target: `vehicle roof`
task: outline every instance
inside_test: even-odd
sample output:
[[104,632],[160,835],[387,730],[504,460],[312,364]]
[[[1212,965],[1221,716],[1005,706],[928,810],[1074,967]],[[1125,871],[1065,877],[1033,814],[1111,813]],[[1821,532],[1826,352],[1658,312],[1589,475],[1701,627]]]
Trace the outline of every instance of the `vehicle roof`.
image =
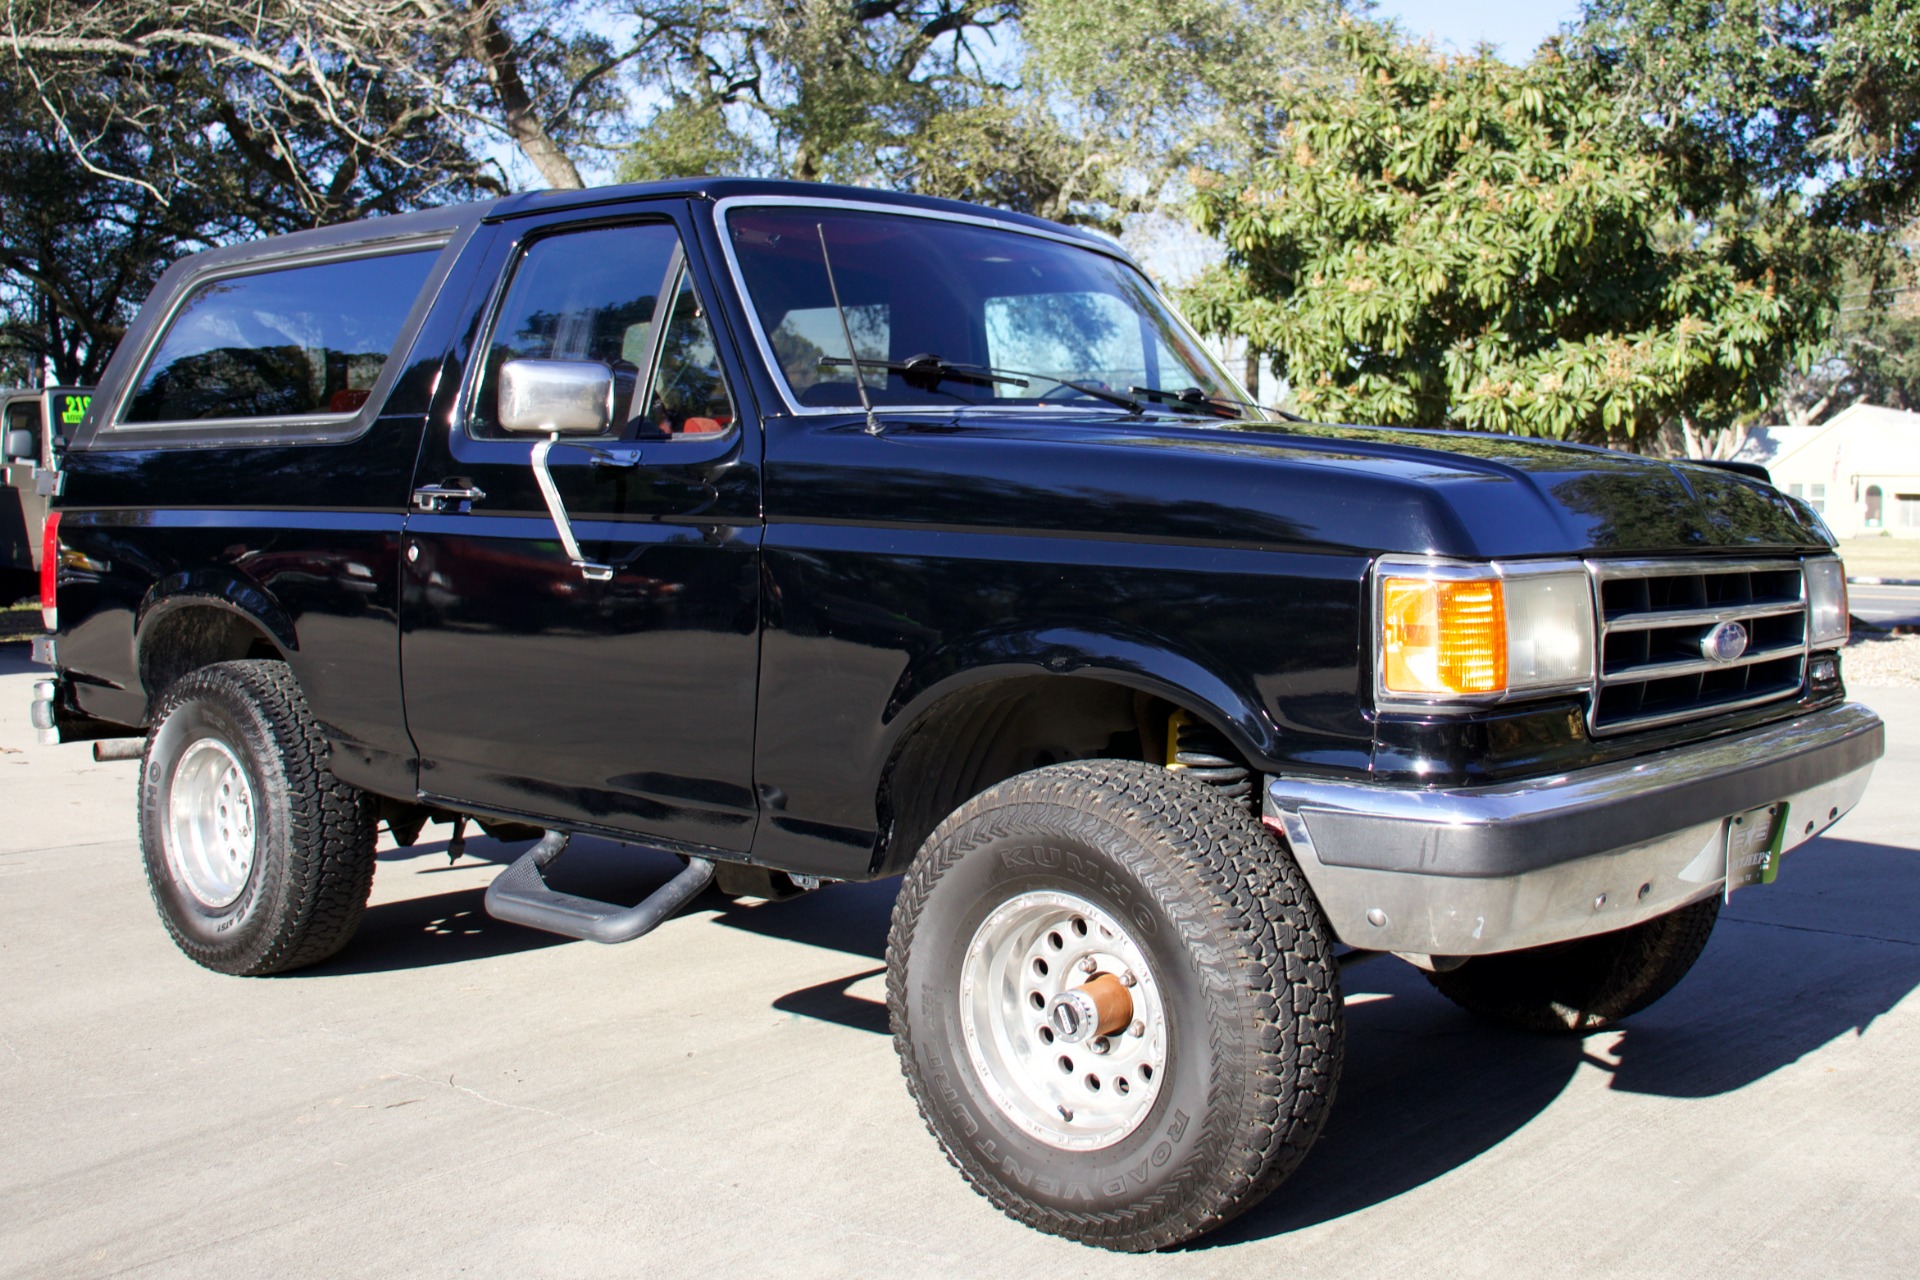
[[196,274],[208,268],[257,259],[445,235],[449,237],[480,223],[644,199],[679,198],[711,201],[758,196],[844,200],[988,218],[1009,225],[1077,239],[1105,253],[1128,256],[1112,238],[1026,214],[957,201],[859,187],[758,178],[710,177],[610,185],[573,190],[544,190],[405,213],[370,218],[228,245],[193,255]]

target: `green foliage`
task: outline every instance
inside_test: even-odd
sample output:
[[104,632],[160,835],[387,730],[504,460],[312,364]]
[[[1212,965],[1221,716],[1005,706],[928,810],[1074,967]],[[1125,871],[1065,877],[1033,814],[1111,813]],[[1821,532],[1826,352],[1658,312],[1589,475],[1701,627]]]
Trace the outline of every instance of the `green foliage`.
[[[719,171],[776,174],[810,180],[866,181],[913,189],[942,184],[950,195],[1009,190],[1027,204],[1046,204],[1048,192],[1063,189],[1079,158],[1076,143],[1021,110],[995,42],[998,32],[1012,33],[1021,5],[993,0],[881,0],[853,5],[837,0],[644,0],[631,8],[651,36],[651,50],[633,63],[642,97],[662,104],[657,112],[636,122],[633,145],[618,165],[620,177],[633,180]],[[938,158],[950,155],[963,174],[937,174]]]
[[1132,188],[1150,202],[1191,164],[1228,168],[1251,161],[1258,145],[1285,123],[1278,104],[1289,80],[1305,70],[1335,62],[1338,21],[1348,6],[1339,0],[1026,0],[1019,27],[1030,54],[1023,71],[1032,92],[1063,104],[1074,128],[1108,164],[1127,169]]
[[1885,232],[1920,211],[1920,7],[1909,0],[1589,0],[1569,53],[1596,70],[1606,86],[1658,131],[1661,149],[1693,168],[1699,181],[1718,183],[1722,197],[1804,195],[1810,217],[1823,225]]
[[[353,217],[393,212],[476,193],[489,185],[454,121],[442,113],[419,81],[385,74],[302,5],[235,9],[209,4],[167,6],[130,0],[42,0],[10,8],[11,38],[0,57],[0,363],[9,382],[36,381],[44,361],[62,383],[96,381],[136,309],[163,269],[181,255],[216,244]],[[394,56],[419,61],[418,43],[397,37]]]
[[1876,252],[1858,251],[1846,262],[1836,320],[1817,357],[1804,369],[1791,373],[1777,401],[1787,421],[1811,423],[1859,401],[1907,410],[1920,410],[1920,262],[1920,241],[1912,235],[1906,240],[1878,244]]
[[1198,224],[1225,241],[1229,259],[1189,291],[1188,311],[1205,329],[1241,334],[1275,358],[1301,409],[1323,418],[1484,430],[1640,446],[1669,421],[1713,428],[1757,409],[1815,332],[1829,299],[1792,269],[1826,252],[1805,221],[1754,207],[1705,203],[1691,175],[1652,148],[1641,123],[1549,44],[1529,66],[1513,68],[1483,52],[1453,59],[1401,40],[1393,30],[1355,22],[1344,27],[1347,78],[1299,80],[1279,97],[1288,122],[1269,151],[1245,172],[1196,176]]
[[1274,90],[1294,69],[1328,57],[1331,22],[1342,0],[873,0],[640,0],[631,10],[655,36],[651,53],[633,60],[644,96],[663,105],[640,122],[618,172],[628,180],[727,171],[862,183],[978,201],[1066,221],[1117,227],[1125,214],[1158,205],[1188,165],[1201,159],[1224,164],[1247,159],[1252,141],[1275,128]]

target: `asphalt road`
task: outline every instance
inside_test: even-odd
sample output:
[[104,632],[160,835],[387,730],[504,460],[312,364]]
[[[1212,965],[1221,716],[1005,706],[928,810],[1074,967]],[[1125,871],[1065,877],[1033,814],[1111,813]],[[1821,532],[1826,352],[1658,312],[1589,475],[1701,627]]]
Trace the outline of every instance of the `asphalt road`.
[[1884,626],[1920,626],[1920,587],[1863,585],[1851,584],[1848,589],[1849,612],[1862,620]]
[[[481,840],[452,868],[438,843],[384,854],[371,912],[348,953],[300,976],[243,981],[201,971],[175,952],[152,913],[133,836],[133,764],[93,764],[85,748],[32,745],[23,645],[1,645],[0,663],[0,1276],[995,1276],[1204,1277],[1912,1275],[1920,1239],[1920,845],[1911,817],[1920,775],[1920,690],[1858,691],[1889,719],[1892,749],[1860,811],[1788,860],[1779,883],[1735,895],[1701,964],[1672,995],[1619,1030],[1566,1041],[1492,1031],[1459,1014],[1397,960],[1377,959],[1347,971],[1350,1047],[1332,1124],[1298,1175],[1261,1208],[1192,1249],[1142,1258],[1100,1254],[1012,1225],[964,1187],[913,1114],[885,1033],[880,960],[893,885],[839,886],[788,904],[755,907],[708,897],[649,937],[617,949],[564,941],[486,919],[480,894],[507,851]],[[575,888],[639,895],[673,868],[589,845],[562,864]]]

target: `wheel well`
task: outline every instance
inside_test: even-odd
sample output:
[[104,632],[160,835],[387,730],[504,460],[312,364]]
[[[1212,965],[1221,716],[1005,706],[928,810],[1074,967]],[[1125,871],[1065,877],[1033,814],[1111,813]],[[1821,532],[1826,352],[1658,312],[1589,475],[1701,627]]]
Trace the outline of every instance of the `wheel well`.
[[880,830],[885,833],[876,860],[876,875],[900,873],[939,821],[973,796],[1021,772],[1074,759],[1115,758],[1169,764],[1169,721],[1179,713],[1204,725],[1205,721],[1171,701],[1118,684],[1095,680],[1038,676],[1006,680],[958,693],[925,714],[900,743],[884,776],[879,799]]
[[194,670],[219,662],[250,658],[280,659],[284,656],[265,631],[243,615],[217,606],[182,606],[153,621],[140,642],[139,657],[140,679],[151,706],[177,680]]

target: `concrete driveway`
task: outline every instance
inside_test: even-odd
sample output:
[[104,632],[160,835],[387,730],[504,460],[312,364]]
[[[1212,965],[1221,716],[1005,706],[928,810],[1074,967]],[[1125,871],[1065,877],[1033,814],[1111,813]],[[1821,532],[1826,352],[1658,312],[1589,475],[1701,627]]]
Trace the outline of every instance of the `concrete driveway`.
[[[1293,1181],[1258,1210],[1195,1247],[1145,1258],[1104,1255],[1014,1226],[964,1187],[913,1114],[885,1030],[880,959],[894,884],[836,887],[789,904],[748,907],[708,897],[646,939],[617,949],[563,941],[488,920],[480,895],[507,851],[484,840],[450,868],[440,843],[385,853],[361,935],[336,962],[286,978],[244,981],[203,972],[175,951],[153,914],[134,837],[132,763],[94,765],[84,747],[36,748],[27,729],[24,645],[0,645],[0,1274],[230,1276],[1237,1276],[1912,1275],[1920,1248],[1920,849],[1912,819],[1920,777],[1920,690],[1856,690],[1889,720],[1893,746],[1863,806],[1834,833],[1790,857],[1778,884],[1737,894],[1702,962],[1676,992],[1621,1030],[1565,1041],[1508,1034],[1474,1024],[1391,959],[1350,968],[1348,1065],[1329,1131]],[[675,864],[623,861],[589,845],[562,864],[574,887],[638,896]]]

